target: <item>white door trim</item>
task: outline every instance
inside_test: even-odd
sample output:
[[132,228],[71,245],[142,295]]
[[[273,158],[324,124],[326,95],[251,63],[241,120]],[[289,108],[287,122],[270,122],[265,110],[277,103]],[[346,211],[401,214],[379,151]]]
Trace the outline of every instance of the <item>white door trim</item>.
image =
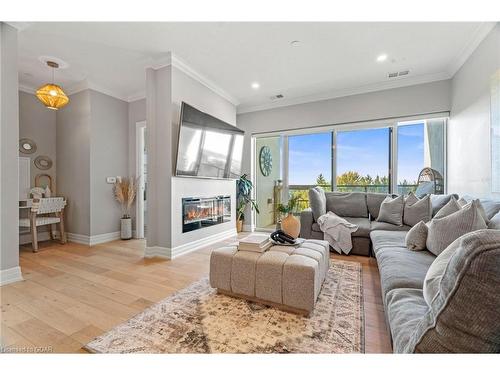
[[146,121],[141,121],[136,123],[136,163],[135,174],[138,179],[138,188],[136,196],[136,233],[135,238],[144,238],[144,185],[145,183],[143,173],[143,169],[144,161],[143,154],[145,139],[144,134],[144,130],[146,127]]

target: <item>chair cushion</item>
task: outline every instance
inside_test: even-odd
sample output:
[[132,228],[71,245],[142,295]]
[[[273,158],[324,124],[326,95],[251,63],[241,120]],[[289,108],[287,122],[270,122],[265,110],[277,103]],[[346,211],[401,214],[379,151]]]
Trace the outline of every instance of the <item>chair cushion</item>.
[[402,288],[391,290],[387,295],[387,313],[393,344],[393,353],[403,353],[405,350],[405,345],[409,340],[415,331],[423,316],[429,308],[425,302],[420,289]]
[[426,247],[426,241],[428,232],[428,228],[426,224],[422,221],[420,221],[407,232],[405,239],[405,244],[408,249],[417,251],[420,250],[424,250]]
[[428,227],[428,234],[426,244],[427,249],[437,256],[456,239],[465,234],[480,229],[486,229],[487,225],[479,212],[477,201],[473,201],[458,211],[442,218],[436,218],[432,219]]
[[412,227],[405,225],[401,226],[389,223],[384,222],[372,221],[371,224],[371,229],[372,231],[376,230],[380,230],[387,231],[387,230],[394,231],[407,231]]
[[342,217],[368,217],[368,211],[366,201],[366,196],[364,193],[356,192],[349,193],[331,192],[325,193],[326,197],[326,211],[330,211]]
[[319,187],[315,187],[310,189],[309,190],[309,204],[313,214],[314,221],[317,221],[320,216],[326,214],[326,197],[323,188]]
[[421,221],[427,222],[431,219],[432,209],[430,201],[430,197],[427,195],[421,199],[417,198],[414,193],[410,192],[408,196],[405,201],[403,215],[403,223],[410,226],[414,226]]
[[[44,225],[55,224],[60,222],[60,219],[56,217],[45,217],[41,216],[43,217],[37,217],[36,220],[36,226],[40,226]],[[19,220],[19,226],[22,227],[30,227],[30,219],[26,218],[22,218],[20,219]]]
[[378,222],[384,222],[393,224],[401,226],[403,225],[403,219],[404,197],[400,196],[394,198],[387,196],[382,203],[380,207],[379,215],[376,220]]

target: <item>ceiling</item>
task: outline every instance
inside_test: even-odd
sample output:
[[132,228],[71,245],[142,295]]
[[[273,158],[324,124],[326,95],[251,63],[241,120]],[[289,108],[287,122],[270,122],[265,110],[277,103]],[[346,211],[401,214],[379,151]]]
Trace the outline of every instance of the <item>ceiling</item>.
[[[77,22],[73,23],[22,23],[19,34],[19,85],[25,90],[32,90],[52,79],[50,70],[39,60],[40,56],[53,56],[69,64],[68,68],[56,70],[56,81],[71,93],[77,91],[82,84],[128,101],[143,97],[145,88],[145,67],[163,59],[171,51],[207,84],[238,105],[238,111],[243,112],[291,104],[450,78],[495,24],[478,22],[392,23],[305,23],[205,23],[167,23],[116,22],[94,23]],[[390,79],[387,73],[409,70],[409,75]],[[389,57],[383,63],[375,60],[382,53]],[[257,81],[261,87],[256,90],[250,86]],[[282,94],[284,99],[270,99],[277,94]],[[301,41],[297,47],[290,44],[293,40]]]

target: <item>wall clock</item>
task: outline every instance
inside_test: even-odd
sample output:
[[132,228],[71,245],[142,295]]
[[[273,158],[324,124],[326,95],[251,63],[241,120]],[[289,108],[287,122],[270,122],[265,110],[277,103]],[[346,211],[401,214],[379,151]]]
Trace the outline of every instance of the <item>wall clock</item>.
[[260,151],[259,156],[259,161],[261,173],[265,176],[269,176],[272,170],[272,156],[270,148],[267,146],[263,146]]

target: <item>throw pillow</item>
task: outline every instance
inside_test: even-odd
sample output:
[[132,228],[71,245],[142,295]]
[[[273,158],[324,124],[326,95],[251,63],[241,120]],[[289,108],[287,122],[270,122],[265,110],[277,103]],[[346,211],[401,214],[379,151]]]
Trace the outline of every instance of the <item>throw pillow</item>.
[[460,210],[462,208],[454,197],[451,197],[451,199],[435,214],[434,218],[437,219],[445,217]]
[[[483,207],[485,211],[486,215],[489,220],[497,213],[500,211],[500,200],[494,200],[487,198],[480,198],[479,200]],[[465,202],[470,203],[474,198],[470,196],[466,195],[462,197]]]
[[[473,200],[476,201],[479,211],[481,215],[487,224],[489,223],[489,219],[487,214],[480,200],[478,199]],[[464,197],[462,197],[458,200],[458,204],[462,207],[463,207],[469,203]]]
[[492,217],[488,224],[488,228],[491,229],[500,229],[500,212],[497,213],[497,214]]
[[458,238],[447,247],[433,262],[429,268],[425,277],[423,285],[423,293],[426,303],[430,306],[432,301],[438,293],[441,280],[446,270],[449,261],[455,252],[458,248],[460,244],[460,238]]
[[432,208],[433,212],[432,211],[432,216],[433,216],[443,207],[448,203],[451,198],[452,197],[456,197],[454,198],[458,199],[458,196],[454,194],[445,195],[441,195],[431,194],[430,196]]
[[403,196],[399,196],[395,198],[391,198],[390,196],[387,196],[382,203],[380,207],[379,215],[375,221],[381,222],[385,222],[401,226],[403,225],[403,218],[404,198]]
[[426,244],[427,249],[435,255],[437,256],[449,245],[456,239],[465,234],[480,229],[486,229],[487,225],[479,212],[477,202],[473,201],[458,211],[441,218],[434,218],[430,223],[428,227],[428,234]]
[[317,221],[320,216],[326,214],[326,196],[324,190],[320,187],[314,187],[309,190],[309,204],[311,208],[313,215],[314,220]]
[[406,225],[413,226],[422,221],[426,222],[431,219],[431,215],[432,209],[430,201],[430,198],[427,194],[423,199],[418,199],[412,191],[408,196],[405,201],[403,219],[403,223]]
[[420,221],[409,230],[405,238],[406,247],[411,250],[416,250],[414,251],[422,250],[426,249],[426,243],[428,232],[428,228],[424,221]]

